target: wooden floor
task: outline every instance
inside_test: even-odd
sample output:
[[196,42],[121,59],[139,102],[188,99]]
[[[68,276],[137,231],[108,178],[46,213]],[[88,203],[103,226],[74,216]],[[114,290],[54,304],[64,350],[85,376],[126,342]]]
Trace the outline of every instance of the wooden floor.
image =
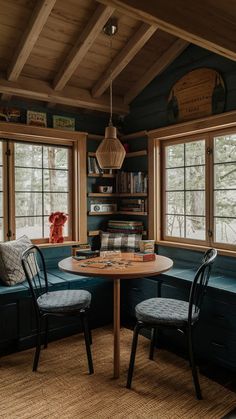
[[113,418],[141,418],[174,419],[178,418],[195,419],[221,419],[236,406],[236,394],[201,374],[200,379],[204,398],[201,402],[195,399],[189,367],[187,361],[163,349],[158,350],[155,361],[148,360],[148,340],[143,337],[140,338],[137,354],[137,359],[132,390],[127,390],[125,386],[132,334],[129,329],[122,329],[121,338],[121,378],[117,380],[112,379],[112,349],[113,337],[110,329],[97,329],[93,334],[93,351],[95,374],[90,377],[87,373],[87,366],[84,343],[82,335],[73,336],[50,344],[48,349],[42,351],[38,372],[32,374],[31,370],[34,350],[29,350],[0,358],[0,418],[6,419],[51,418],[69,419],[96,418],[100,419]]

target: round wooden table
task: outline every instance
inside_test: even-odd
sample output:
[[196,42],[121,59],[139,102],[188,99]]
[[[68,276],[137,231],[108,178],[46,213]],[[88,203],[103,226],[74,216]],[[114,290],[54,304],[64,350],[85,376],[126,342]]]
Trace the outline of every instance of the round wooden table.
[[67,272],[84,276],[99,277],[111,279],[113,280],[114,316],[113,320],[114,324],[113,328],[114,336],[114,378],[118,378],[120,373],[120,280],[123,279],[140,278],[154,276],[166,271],[172,267],[173,261],[167,257],[156,255],[155,261],[141,262],[137,262],[133,260],[133,253],[111,254],[107,254],[107,251],[105,256],[78,261],[71,257],[61,260],[58,265],[61,270]]

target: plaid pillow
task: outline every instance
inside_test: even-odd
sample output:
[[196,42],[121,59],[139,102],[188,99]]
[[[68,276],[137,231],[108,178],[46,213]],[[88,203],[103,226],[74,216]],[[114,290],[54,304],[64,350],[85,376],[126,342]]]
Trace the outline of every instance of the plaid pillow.
[[141,239],[142,241],[142,235],[136,234],[114,233],[110,233],[102,232],[101,235],[101,251],[108,251],[115,250],[125,252],[134,252],[139,251],[139,243]]

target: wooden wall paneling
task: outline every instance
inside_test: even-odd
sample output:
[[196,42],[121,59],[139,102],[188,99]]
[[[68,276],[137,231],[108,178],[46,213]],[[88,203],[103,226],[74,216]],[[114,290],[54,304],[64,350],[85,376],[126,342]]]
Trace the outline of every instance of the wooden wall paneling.
[[108,87],[110,82],[110,79],[114,80],[133,58],[145,44],[157,29],[156,27],[152,27],[144,23],[140,27],[136,33],[130,39],[122,50],[118,54],[114,59],[111,64],[107,69],[102,77],[96,83],[92,90],[92,94],[95,98],[101,96]]
[[[236,11],[231,2],[226,3],[218,0],[212,5],[211,0],[206,0],[199,5],[194,0],[190,0],[186,3],[181,0],[173,0],[169,3],[164,0],[151,0],[147,2],[140,0],[98,0],[103,3],[108,4],[116,8],[122,12],[142,20],[152,25],[157,25],[163,30],[176,36],[231,59],[236,61]],[[210,25],[209,22],[209,14],[210,16]]]
[[[22,97],[44,101],[58,103],[71,106],[80,107],[107,112],[110,110],[109,100],[109,96],[104,94],[102,98],[92,98],[90,92],[84,89],[81,89],[70,86],[64,88],[63,92],[57,92],[46,82],[24,77],[20,77],[18,82],[10,82],[0,78],[0,92]],[[128,108],[120,98],[116,97],[114,100],[114,112],[125,114],[128,112]]]
[[[87,158],[86,154],[87,148],[87,135],[83,135],[85,136],[79,140],[76,144],[77,150],[77,182],[74,182],[77,188],[78,199],[77,200],[77,212],[74,213],[77,214],[78,222],[77,220],[78,225],[77,229],[78,233],[78,238],[79,242],[83,243],[87,243]],[[74,239],[77,240],[77,238]]]
[[159,241],[161,237],[161,207],[160,203],[161,191],[161,175],[160,152],[160,142],[152,138],[148,138],[148,195],[148,238],[153,240]]
[[3,185],[2,187],[3,191],[3,240],[6,241],[8,240],[7,234],[8,232],[9,221],[8,202],[6,198],[6,192],[9,191],[8,180],[8,164],[7,147],[7,143],[3,141],[2,144],[2,151],[3,173],[2,171],[3,181],[2,179]]
[[91,19],[89,21],[86,27],[80,36],[77,42],[72,49],[55,79],[54,80],[53,85],[55,90],[62,90],[70,78],[77,68],[79,64],[85,56],[90,47],[95,40],[98,34],[114,11],[114,9],[110,7],[106,7],[102,5],[99,5]]
[[8,71],[8,75],[7,76],[9,81],[16,81],[18,78],[24,65],[28,58],[49,15],[52,9],[55,4],[56,0],[41,0],[38,1],[34,10],[32,16],[28,25],[15,53],[13,58],[12,63]]
[[135,83],[127,93],[124,98],[124,103],[130,103],[149,83],[159,74],[167,68],[167,66],[171,64],[187,47],[189,43],[183,40],[179,39],[179,40],[175,41],[173,45],[165,52],[162,55],[141,78]]

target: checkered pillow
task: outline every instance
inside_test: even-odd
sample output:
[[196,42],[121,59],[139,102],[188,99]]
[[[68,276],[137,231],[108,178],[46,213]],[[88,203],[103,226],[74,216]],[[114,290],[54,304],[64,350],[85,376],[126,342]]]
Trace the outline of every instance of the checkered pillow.
[[[6,285],[11,286],[21,283],[25,281],[25,276],[21,262],[21,258],[23,251],[33,244],[28,237],[24,235],[24,236],[20,237],[19,239],[3,243],[0,243],[0,277],[1,281]],[[39,270],[37,266],[34,270]]]
[[101,251],[109,251],[113,250],[125,252],[134,252],[139,251],[139,243],[141,239],[142,241],[142,236],[137,234],[114,233],[109,233],[103,232],[101,234]]

